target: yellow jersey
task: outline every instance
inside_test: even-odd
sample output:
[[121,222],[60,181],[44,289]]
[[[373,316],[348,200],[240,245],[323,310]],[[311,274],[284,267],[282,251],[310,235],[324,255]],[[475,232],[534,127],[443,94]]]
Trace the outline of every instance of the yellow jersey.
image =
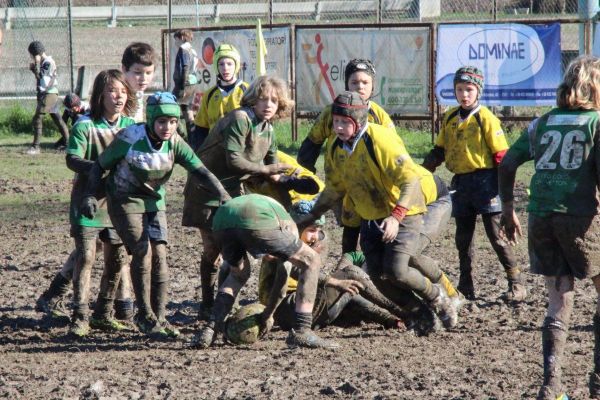
[[456,174],[469,173],[479,169],[490,169],[495,167],[493,156],[497,152],[509,149],[508,144],[499,120],[488,108],[480,105],[474,109],[465,119],[460,118],[459,107],[453,107],[444,114],[440,132],[436,140],[436,145],[444,149],[445,162],[448,170]]
[[208,90],[202,97],[200,108],[194,119],[194,124],[199,127],[210,129],[226,114],[231,111],[240,107],[241,100],[245,92],[249,86],[246,82],[239,80],[237,84],[227,93],[218,86],[215,86]]

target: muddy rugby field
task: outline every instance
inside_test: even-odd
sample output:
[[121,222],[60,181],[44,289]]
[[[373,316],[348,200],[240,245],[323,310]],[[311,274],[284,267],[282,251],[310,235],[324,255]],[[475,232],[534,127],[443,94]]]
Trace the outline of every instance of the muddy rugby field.
[[[237,347],[221,344],[208,350],[191,349],[188,343],[198,326],[195,321],[198,305],[198,265],[202,245],[197,231],[181,227],[182,193],[185,177],[183,169],[177,169],[168,187],[170,291],[169,320],[183,331],[178,341],[152,342],[139,333],[108,334],[95,331],[86,339],[75,341],[67,336],[67,325],[53,323],[34,310],[35,300],[47,286],[72,249],[67,213],[71,176],[64,164],[64,154],[45,149],[41,156],[33,158],[21,154],[30,138],[0,142],[0,397],[14,399],[289,399],[530,399],[535,397],[542,378],[540,327],[544,316],[545,292],[540,278],[525,274],[531,296],[522,304],[514,308],[498,299],[507,286],[502,270],[478,223],[475,277],[478,298],[461,309],[459,326],[451,331],[442,331],[426,337],[386,330],[372,324],[348,327],[328,327],[320,333],[341,343],[339,350],[289,350],[285,344],[286,332],[274,330],[267,339],[249,347]],[[564,366],[564,381],[571,399],[587,399],[587,377],[592,367],[593,339],[591,324],[596,295],[590,282],[578,282],[574,316],[566,350],[567,360]],[[439,260],[454,282],[458,277],[458,261],[453,239],[453,223],[427,253]],[[340,230],[328,218],[331,242],[326,260],[326,269],[334,263],[340,247]],[[249,287],[240,294],[244,302],[256,299],[256,268]],[[517,248],[518,259],[526,270],[529,264],[523,239]],[[95,298],[102,265],[101,257],[96,264],[92,277]],[[526,225],[526,217],[521,207],[522,222]]]

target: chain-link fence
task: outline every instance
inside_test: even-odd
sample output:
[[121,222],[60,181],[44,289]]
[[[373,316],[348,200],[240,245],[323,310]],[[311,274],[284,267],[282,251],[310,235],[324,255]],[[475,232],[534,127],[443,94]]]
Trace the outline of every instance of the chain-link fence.
[[[0,25],[4,25],[4,36],[0,61],[0,96],[34,96],[34,80],[28,69],[29,57],[26,49],[30,40],[41,40],[58,65],[60,93],[70,91],[72,82],[76,83],[77,69],[84,64],[89,78],[102,69],[119,67],[122,50],[132,41],[146,41],[159,51],[161,47],[161,30],[166,28],[231,26],[254,24],[258,17],[266,24],[274,23],[315,24],[376,23],[429,22],[484,22],[518,20],[529,22],[537,20],[563,20],[561,32],[561,45],[564,54],[563,63],[583,49],[582,24],[566,21],[582,15],[577,7],[582,0],[209,0],[173,0],[168,2],[157,0],[80,0],[70,2],[66,0],[0,0]],[[158,62],[154,89],[162,85],[162,63]],[[72,17],[72,49],[69,44],[69,10]]]

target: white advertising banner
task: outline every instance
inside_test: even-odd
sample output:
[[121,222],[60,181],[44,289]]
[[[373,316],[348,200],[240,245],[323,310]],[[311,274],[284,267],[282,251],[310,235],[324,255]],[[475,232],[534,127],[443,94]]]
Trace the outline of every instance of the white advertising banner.
[[[198,79],[197,92],[201,93],[216,84],[216,76],[213,69],[213,55],[216,48],[223,43],[231,44],[240,52],[242,63],[239,77],[250,84],[255,79],[256,71],[256,29],[247,29],[204,31],[194,31],[192,45],[198,56],[198,61],[196,75]],[[267,74],[273,74],[287,81],[290,81],[290,27],[277,27],[273,28],[263,28],[262,31],[267,48],[266,67]],[[167,78],[168,86],[171,90],[173,86],[172,73],[178,48],[173,37],[173,32],[169,36],[169,68],[170,74]]]
[[502,106],[529,106],[554,105],[556,101],[556,90],[561,78],[560,23],[527,25],[510,23],[511,24],[490,24],[438,25],[436,81],[435,91],[439,103],[445,105],[456,105],[453,84],[454,73],[460,67],[466,65],[476,66],[483,71],[485,84],[481,98],[482,104]]
[[427,27],[370,29],[348,28],[331,29],[325,28],[296,29],[296,101],[299,112],[319,112],[325,106],[331,103],[337,94],[344,90],[344,69],[349,60],[356,58],[369,59],[375,64],[376,75],[372,100],[381,105],[389,114],[421,115],[429,112],[428,92],[429,82],[429,31]]

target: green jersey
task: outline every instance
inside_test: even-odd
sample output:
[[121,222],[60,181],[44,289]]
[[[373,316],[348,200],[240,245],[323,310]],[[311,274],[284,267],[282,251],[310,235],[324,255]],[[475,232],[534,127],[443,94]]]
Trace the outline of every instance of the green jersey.
[[162,142],[160,149],[154,149],[147,135],[145,124],[136,124],[122,131],[108,148],[99,157],[100,166],[106,170],[111,170],[107,184],[107,190],[110,212],[115,215],[162,211],[166,209],[165,189],[164,185],[170,177],[175,164],[180,164],[190,172],[202,166],[201,162],[189,146],[178,134],[174,134],[169,140]]
[[257,194],[251,194],[240,196],[226,202],[223,206],[219,207],[214,217],[212,227],[214,231],[232,228],[237,228],[253,230],[266,230],[279,229],[281,225],[280,221],[292,221],[291,217],[280,203],[269,197]]
[[508,153],[521,163],[530,160],[534,160],[535,172],[530,183],[530,200],[528,211],[540,217],[553,213],[562,213],[577,216],[587,216],[597,214],[598,201],[597,196],[600,168],[600,154],[596,156],[600,115],[597,111],[569,110],[555,108],[530,124],[528,131],[521,136],[510,149]]
[[[87,115],[80,117],[72,128],[66,153],[72,155],[91,161],[95,161],[102,152],[106,149],[116,136],[119,131],[124,128],[134,124],[133,119],[122,116],[113,124],[108,123],[104,118],[93,120]],[[95,194],[99,201],[99,208],[93,219],[90,219],[80,214],[79,207],[86,188],[88,179],[87,175],[76,173],[73,182],[73,186],[71,194],[70,213],[70,222],[74,225],[93,227],[111,227],[112,225],[107,212],[104,189]]]
[[[237,153],[247,161],[254,164],[268,164],[275,163],[277,159],[276,153],[277,149],[274,139],[273,126],[267,121],[260,121],[250,108],[240,108],[229,113],[220,120],[211,130],[206,140],[201,147],[198,154],[204,164],[219,180],[232,197],[237,197],[243,193],[240,180],[247,172],[234,167],[229,161],[231,153]],[[188,177],[188,182],[185,189],[185,196],[193,199],[194,203],[210,206],[219,206],[219,201],[214,195],[203,188],[194,184],[194,177]]]

